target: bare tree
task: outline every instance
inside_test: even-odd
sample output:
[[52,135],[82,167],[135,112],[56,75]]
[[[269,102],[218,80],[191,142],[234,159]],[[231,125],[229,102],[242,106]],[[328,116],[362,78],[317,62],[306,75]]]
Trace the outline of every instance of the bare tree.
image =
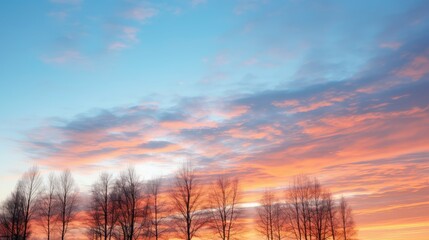
[[323,188],[316,178],[312,180],[306,176],[301,175],[294,178],[293,184],[289,188],[287,192],[287,205],[286,216],[288,220],[289,231],[294,238],[298,240],[320,240],[333,239],[352,240],[356,233],[351,209],[344,198],[341,199],[338,207],[329,191]]
[[315,236],[316,240],[324,240],[327,238],[329,231],[329,217],[328,202],[328,198],[329,194],[323,189],[317,179],[314,179],[311,184],[310,193],[311,198],[310,202],[311,216],[311,221],[313,228],[313,236]]
[[278,202],[274,204],[273,213],[273,217],[274,239],[279,240],[284,239],[286,238],[287,224],[286,226],[287,219],[285,216],[285,206],[282,202]]
[[25,227],[25,209],[26,200],[24,194],[23,183],[19,181],[15,189],[12,193],[10,197],[3,203],[0,214],[0,235],[7,239],[14,240],[19,240],[23,239],[24,235]]
[[112,175],[105,173],[101,173],[97,182],[92,185],[91,192],[91,200],[89,212],[90,215],[89,218],[90,235],[97,239],[101,239],[108,240],[112,239],[114,233],[114,229],[119,217],[115,202],[114,203],[115,198],[113,195],[113,185],[114,183]]
[[134,168],[129,168],[122,173],[116,182],[114,191],[117,211],[118,211],[118,222],[120,226],[123,240],[132,240],[137,239],[141,235],[145,235],[148,233],[142,233],[142,229],[147,228],[148,220],[148,206],[145,200],[143,185],[138,176]]
[[178,232],[183,235],[186,240],[190,240],[194,238],[202,227],[207,223],[207,215],[203,209],[203,196],[202,187],[190,162],[187,162],[178,172],[175,178],[175,182],[170,194],[173,207],[177,214],[175,220]]
[[326,205],[328,213],[327,219],[328,217],[328,223],[329,227],[330,235],[332,238],[332,240],[336,240],[336,236],[338,225],[337,216],[337,212],[336,205],[331,193],[327,193],[326,200]]
[[315,180],[311,182],[310,191],[309,207],[310,217],[310,221],[312,232],[311,232],[313,237],[317,240],[322,240],[324,225],[325,227],[325,219],[326,221],[325,214],[324,205],[322,197],[322,190],[320,185],[318,182],[318,180],[314,179]]
[[167,210],[167,204],[165,200],[161,196],[162,178],[157,178],[149,181],[146,185],[148,196],[148,200],[150,212],[150,220],[149,239],[154,238],[157,240],[161,238],[163,234],[167,229],[164,224],[167,216],[166,214]]
[[257,223],[258,231],[268,240],[280,240],[286,238],[286,233],[285,224],[287,219],[284,214],[284,208],[282,204],[278,200],[275,195],[271,190],[266,190],[263,195],[260,202],[260,206],[258,209],[258,216]]
[[78,191],[75,185],[75,183],[70,171],[71,170],[66,170],[61,173],[58,179],[58,185],[56,188],[56,195],[58,203],[59,211],[59,221],[61,224],[60,228],[61,230],[61,239],[64,240],[70,223],[74,218],[76,213],[77,207],[77,199]]
[[[240,196],[238,179],[222,175],[213,181],[208,192],[207,199],[203,194],[203,187],[194,169],[188,161],[177,173],[172,186],[168,193],[170,198],[166,200],[163,195],[166,191],[162,187],[161,178],[144,183],[133,168],[123,171],[118,179],[113,179],[111,175],[102,173],[97,181],[92,185],[89,209],[89,228],[88,235],[95,240],[114,240],[161,239],[169,229],[168,224],[175,224],[177,236],[187,240],[192,240],[200,234],[206,224],[210,225],[217,239],[226,240],[238,239],[241,228],[239,221],[240,213],[238,205]],[[336,201],[328,190],[322,187],[318,180],[301,175],[294,178],[286,193],[286,201],[280,201],[271,190],[265,191],[260,201],[256,222],[258,231],[268,240],[294,239],[299,240],[354,240],[357,234],[351,208],[344,197]],[[48,240],[59,237],[53,237],[53,228],[58,229],[63,240],[68,232],[69,225],[75,217],[77,209],[77,188],[69,170],[65,171],[57,177],[50,173],[45,189],[41,187],[41,178],[37,168],[31,168],[20,180],[11,195],[0,205],[0,239],[22,240],[31,238],[30,223],[37,218],[44,229]],[[167,200],[171,200],[171,208],[167,207]]]
[[310,239],[322,240],[327,239],[331,234],[329,216],[332,206],[332,200],[328,191],[322,188],[317,179],[310,179],[308,176],[300,175],[293,179],[293,182],[287,191],[286,196],[287,207],[286,212],[287,222],[289,231],[294,238],[298,240],[312,240]]
[[339,213],[340,231],[340,235],[342,240],[352,240],[353,238],[356,234],[355,228],[355,224],[353,219],[352,210],[347,201],[344,197],[342,197],[339,204]]
[[288,228],[296,240],[302,240],[303,234],[303,222],[301,216],[301,208],[299,192],[298,193],[297,188],[295,185],[291,185],[288,190],[286,194],[286,206],[285,217],[287,218]]
[[293,183],[289,188],[287,192],[287,215],[290,229],[295,238],[301,240],[303,239],[308,240],[312,238],[312,217],[311,200],[312,196],[311,191],[312,184],[310,179],[306,176],[300,175],[293,179]]
[[210,224],[220,239],[227,240],[234,239],[240,229],[237,220],[240,214],[240,212],[237,205],[240,198],[239,189],[239,182],[237,178],[231,178],[224,175],[220,175],[214,182],[211,187],[211,191],[208,197],[209,206],[211,210],[211,219]]
[[55,175],[51,173],[48,177],[48,181],[46,186],[43,191],[38,201],[38,219],[40,224],[43,228],[46,234],[47,240],[50,240],[52,234],[57,222],[58,210],[58,200],[56,194],[57,191],[56,186],[57,188]]
[[28,238],[30,234],[30,222],[33,218],[36,208],[36,201],[39,196],[41,191],[42,181],[39,171],[37,167],[32,167],[29,171],[25,173],[22,179],[22,189],[24,196],[25,200],[24,215],[24,229],[23,238],[24,240]]

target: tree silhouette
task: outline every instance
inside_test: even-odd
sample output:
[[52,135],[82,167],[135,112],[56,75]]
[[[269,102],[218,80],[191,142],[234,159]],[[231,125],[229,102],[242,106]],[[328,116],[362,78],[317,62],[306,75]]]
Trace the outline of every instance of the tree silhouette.
[[286,222],[287,219],[284,214],[284,205],[279,202],[272,190],[266,190],[263,195],[260,201],[260,205],[258,209],[258,217],[257,221],[258,231],[268,240],[280,240],[285,238]]
[[172,202],[173,210],[178,214],[174,216],[175,224],[179,234],[183,236],[186,240],[190,240],[194,238],[202,227],[207,224],[208,219],[207,217],[207,213],[203,211],[203,207],[204,201],[201,183],[198,181],[197,176],[190,162],[187,162],[176,174],[174,185],[170,193],[170,197]]
[[68,230],[70,222],[74,220],[76,214],[77,206],[77,199],[78,191],[75,184],[74,180],[71,174],[70,170],[64,170],[60,175],[58,179],[58,185],[56,189],[56,192],[59,209],[59,221],[61,225],[60,228],[61,240],[64,240]]
[[168,229],[165,224],[166,224],[166,220],[168,212],[167,204],[166,200],[161,197],[162,178],[156,178],[147,182],[146,186],[148,197],[150,213],[150,226],[148,234],[149,238],[155,238],[155,240],[159,240]]
[[38,221],[45,231],[47,240],[50,240],[53,232],[53,230],[56,226],[58,218],[59,208],[58,200],[56,196],[57,189],[56,178],[52,172],[48,177],[47,184],[42,192],[37,204],[38,216]]
[[116,180],[114,188],[114,193],[118,215],[118,221],[121,231],[122,239],[127,240],[139,239],[140,235],[144,235],[147,233],[142,232],[148,225],[148,205],[145,200],[144,193],[143,184],[141,181],[134,168],[128,168],[127,170],[123,171],[118,179]]
[[89,233],[91,237],[95,239],[99,239],[110,240],[114,235],[115,226],[118,220],[118,213],[115,200],[113,189],[114,180],[111,174],[105,173],[101,173],[97,181],[92,185],[91,190],[91,194],[90,198],[91,200],[89,211],[89,224],[90,228]]
[[340,235],[342,238],[342,240],[352,240],[356,234],[355,228],[355,224],[353,219],[352,210],[348,203],[346,199],[342,196],[339,205],[339,211]]
[[212,228],[221,240],[226,240],[235,239],[238,235],[240,228],[238,221],[240,214],[240,210],[237,205],[239,201],[240,197],[239,186],[239,182],[237,178],[232,178],[225,175],[221,175],[216,179],[215,179],[211,186],[211,190],[209,193],[208,200],[210,211],[210,215],[211,219],[210,224]]
[[24,238],[25,224],[25,204],[26,200],[24,194],[23,186],[20,180],[11,195],[3,204],[1,209],[0,218],[0,227],[1,235],[7,239],[14,240],[19,240]]

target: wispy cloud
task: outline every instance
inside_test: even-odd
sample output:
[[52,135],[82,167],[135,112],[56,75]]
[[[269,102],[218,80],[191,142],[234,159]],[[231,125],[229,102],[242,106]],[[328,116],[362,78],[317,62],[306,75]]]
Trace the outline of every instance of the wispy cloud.
[[384,42],[380,44],[381,49],[382,48],[386,48],[395,50],[399,48],[399,46],[400,48],[402,44],[399,42]]
[[138,40],[137,34],[139,30],[138,29],[134,27],[124,26],[125,27],[120,27],[120,38],[121,38],[127,41],[133,42],[137,42]]
[[[158,14],[158,10],[150,6],[135,5],[132,1],[123,5],[126,10],[119,10],[110,16],[101,16],[93,9],[87,7],[91,5],[80,6],[81,0],[51,0],[57,6],[47,14],[51,17],[60,20],[59,24],[62,24],[63,30],[58,38],[63,40],[58,44],[54,44],[53,50],[49,49],[51,57],[44,57],[43,61],[47,63],[69,63],[82,58],[82,54],[87,59],[95,58],[99,56],[133,47],[139,43],[139,30],[145,26],[141,25]],[[93,46],[88,46],[84,44],[88,40],[99,43]],[[88,31],[88,29],[99,29],[102,31]],[[82,19],[90,19],[90,21],[85,21]]]
[[86,59],[79,51],[73,50],[69,50],[61,52],[60,52],[57,54],[51,56],[47,56],[43,57],[43,60],[48,63],[60,64],[64,64],[73,63],[73,64],[77,63],[81,63],[85,61]]
[[127,46],[129,45],[124,44],[126,43],[118,42],[114,42],[112,43],[108,46],[109,51],[110,50],[121,50],[129,47]]
[[419,80],[420,79],[424,76],[429,73],[429,50],[426,55],[420,56],[415,57],[409,64],[405,66],[397,72],[399,76],[407,77],[415,80]]
[[56,19],[60,20],[64,20],[68,17],[69,13],[66,11],[51,11],[53,12],[49,12],[48,15]]
[[157,15],[158,11],[154,8],[148,7],[138,6],[140,7],[135,7],[130,9],[123,14],[124,16],[124,17],[136,20],[142,22],[147,20]]
[[192,0],[190,1],[192,6],[197,6],[203,4],[207,2],[207,0]]

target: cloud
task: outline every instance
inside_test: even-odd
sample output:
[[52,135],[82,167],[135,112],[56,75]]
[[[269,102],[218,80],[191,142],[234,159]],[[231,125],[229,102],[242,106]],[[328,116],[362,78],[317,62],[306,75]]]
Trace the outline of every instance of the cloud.
[[119,28],[120,34],[120,38],[121,38],[127,41],[132,42],[137,42],[138,40],[137,34],[139,30],[137,28],[128,26],[124,26]]
[[126,43],[118,42],[114,42],[112,43],[108,46],[109,51],[110,50],[121,50],[129,47],[127,46],[129,45],[124,44]]
[[[70,63],[84,59],[91,61],[103,55],[119,51],[133,47],[139,43],[139,33],[144,26],[141,24],[154,17],[158,14],[158,10],[154,7],[137,5],[131,1],[123,4],[126,11],[118,10],[110,16],[100,14],[93,4],[89,4],[84,6],[75,6],[82,2],[79,0],[51,0],[52,3],[61,5],[55,7],[56,11],[50,11],[48,15],[60,21],[61,26],[61,30],[55,38],[54,42],[47,52],[54,52],[53,56],[43,57],[42,60],[47,63]],[[100,31],[88,31],[88,29],[97,29]],[[97,44],[85,44],[89,42],[94,42]],[[87,21],[89,19],[93,20]]]
[[111,38],[110,41],[111,41],[107,48],[110,51],[118,51],[130,48],[137,44],[139,42],[139,38],[138,34],[140,30],[139,28],[127,25],[109,25],[108,28],[110,31]]
[[149,141],[151,142],[141,144],[140,147],[147,149],[158,149],[167,147],[173,145],[171,142],[165,141]]
[[381,49],[382,48],[386,48],[395,50],[401,47],[402,43],[398,42],[384,42],[380,44]]
[[124,15],[127,19],[128,18],[142,22],[147,20],[157,15],[158,11],[156,9],[148,7],[138,6],[140,7],[135,7],[131,9],[124,13]]
[[193,6],[197,6],[203,4],[207,2],[207,0],[191,0],[191,5]]
[[[402,69],[397,72],[398,76],[406,77],[410,78],[414,80],[418,80],[420,79],[429,72],[429,58],[426,56],[417,56],[406,66]],[[428,51],[428,55],[429,57],[429,53]]]
[[86,57],[83,56],[79,51],[73,50],[69,50],[67,51],[59,52],[58,54],[51,56],[43,57],[43,60],[48,63],[60,64],[75,63],[81,63],[85,61],[86,61]]
[[48,15],[54,18],[61,20],[65,20],[69,15],[70,14],[66,11],[51,11],[53,12],[49,12]]

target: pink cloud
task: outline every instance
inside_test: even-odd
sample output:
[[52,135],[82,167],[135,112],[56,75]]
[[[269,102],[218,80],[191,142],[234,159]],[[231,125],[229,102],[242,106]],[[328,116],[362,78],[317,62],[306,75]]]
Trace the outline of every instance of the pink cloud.
[[249,111],[249,107],[247,106],[234,106],[232,107],[227,109],[223,109],[216,111],[215,112],[216,115],[219,115],[224,118],[229,119],[241,116]]
[[333,102],[327,101],[321,101],[323,102],[318,102],[307,105],[299,106],[292,109],[292,112],[306,112],[311,111],[324,107],[330,106],[334,103]]
[[273,102],[273,105],[277,107],[283,108],[290,107],[295,107],[299,105],[299,101],[297,100],[286,100],[284,101],[279,101]]
[[398,75],[402,77],[408,77],[414,80],[418,80],[420,79],[429,72],[429,59],[425,56],[419,56],[415,58],[409,63],[409,64],[397,72]]
[[350,96],[331,96],[333,95],[328,93],[323,96],[323,100],[320,100],[314,97],[306,101],[299,101],[295,99],[280,101],[275,101],[271,104],[273,105],[280,108],[284,108],[288,109],[287,112],[292,113],[299,113],[308,112],[316,110],[320,108],[327,107],[334,105],[336,103],[342,102],[348,98]]
[[208,121],[199,122],[179,121],[164,121],[159,124],[162,128],[166,128],[172,130],[190,129],[197,128],[212,127],[216,127],[217,125],[217,123],[216,122]]

